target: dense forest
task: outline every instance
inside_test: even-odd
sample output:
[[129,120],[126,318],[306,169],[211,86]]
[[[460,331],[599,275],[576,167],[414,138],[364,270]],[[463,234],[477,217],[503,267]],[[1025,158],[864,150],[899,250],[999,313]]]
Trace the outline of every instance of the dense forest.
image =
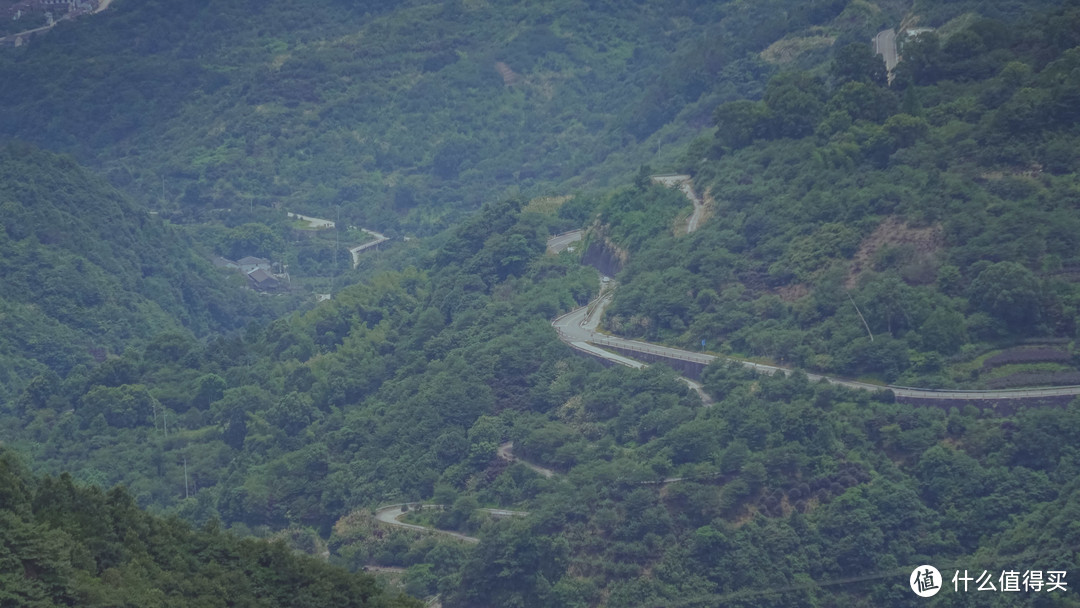
[[[920,563],[943,571],[1076,570],[1080,401],[955,401],[923,407],[897,402],[892,393],[811,382],[803,372],[761,376],[737,362],[745,358],[893,384],[973,388],[1078,383],[1077,175],[1080,170],[1080,6],[1075,2],[636,2],[307,3],[192,2],[179,6],[118,1],[114,10],[56,28],[27,47],[0,51],[0,73],[17,86],[0,89],[0,133],[28,141],[0,148],[0,324],[0,605],[415,605],[396,591],[457,607],[845,606],[916,605],[907,576]],[[560,343],[550,320],[594,300],[602,286],[614,292],[601,330],[735,357],[709,365],[696,392],[667,367],[608,368]],[[211,258],[269,257],[296,275],[292,293],[258,296]],[[947,583],[936,605],[1074,606],[1070,593],[958,593]],[[900,40],[903,59],[891,75],[867,42],[876,32],[903,24],[931,29]],[[691,201],[651,179],[656,172],[689,173],[707,212],[699,228],[687,230]],[[364,238],[355,226],[375,227],[396,238],[354,266],[344,245]],[[403,503],[439,505],[395,514],[463,537],[388,526],[376,508]],[[549,235],[584,228],[581,244],[558,255],[544,252]],[[287,210],[333,218],[336,228],[306,235]],[[606,284],[585,261],[598,252],[612,268]],[[368,567],[383,581],[348,573]]]
[[[886,16],[830,0],[788,10],[790,2],[589,2],[583,1],[394,3],[321,1],[298,4],[282,1],[118,2],[105,18],[62,24],[27,48],[0,55],[0,80],[21,84],[0,90],[0,132],[73,154],[153,208],[199,219],[209,209],[280,203],[312,213],[342,212],[351,223],[432,234],[494,196],[529,195],[617,183],[661,147],[673,156],[705,124],[717,103],[756,95],[773,66],[756,54],[787,32],[825,24],[854,39],[868,39]],[[890,7],[892,22],[902,15]]]
[[[730,352],[800,367],[915,386],[995,388],[1013,383],[1077,384],[1076,356],[1070,345],[1077,332],[1077,255],[1076,172],[1080,167],[1077,106],[1080,101],[1080,57],[1075,48],[1080,15],[1074,7],[1032,17],[1017,29],[998,21],[967,16],[954,25],[909,40],[890,87],[881,61],[864,43],[841,48],[825,72],[783,72],[770,79],[760,100],[728,102],[715,109],[716,137],[699,139],[689,148],[683,168],[693,173],[697,187],[711,194],[711,220],[686,238],[655,224],[655,237],[644,243],[631,234],[643,224],[632,214],[596,207],[613,240],[631,253],[607,322],[614,331],[693,346],[705,338]],[[996,357],[993,349],[1024,343],[1031,348]]]
[[406,608],[423,605],[419,601],[381,591],[372,578],[328,565],[315,558],[294,554],[285,544],[243,539],[221,531],[216,521],[196,530],[176,518],[155,517],[139,511],[130,495],[118,487],[103,493],[99,488],[78,486],[68,476],[39,478],[32,477],[8,449],[0,449],[0,605],[13,607],[90,606],[264,606],[317,607],[321,606]]
[[183,234],[162,224],[131,200],[99,178],[90,175],[70,158],[53,155],[20,143],[0,147],[0,213],[4,219],[0,237],[0,274],[3,280],[0,311],[0,399],[14,398],[32,377],[47,372],[62,375],[85,373],[92,366],[131,347],[140,348],[155,337],[169,332],[189,338],[237,329],[250,319],[269,319],[274,307],[250,294],[233,289],[225,278],[216,273],[194,243]]

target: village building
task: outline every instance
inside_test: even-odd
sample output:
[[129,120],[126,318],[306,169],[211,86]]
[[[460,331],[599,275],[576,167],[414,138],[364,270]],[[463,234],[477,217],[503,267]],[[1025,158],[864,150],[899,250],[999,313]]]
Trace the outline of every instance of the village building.
[[281,283],[278,278],[272,275],[267,271],[260,268],[253,271],[247,274],[250,285],[253,289],[260,291],[273,291],[277,290],[281,287]]
[[240,268],[238,263],[221,256],[215,256],[211,261],[214,267],[229,270],[239,270]]
[[272,266],[270,260],[251,256],[247,256],[237,261],[240,270],[246,274],[249,274],[255,270],[259,269],[269,273]]
[[252,256],[247,256],[237,261],[233,261],[222,256],[215,256],[210,260],[213,266],[220,269],[239,272],[243,273],[247,278],[249,287],[262,292],[275,292],[289,289],[290,280],[287,273],[277,275],[273,274],[271,261],[266,259]]

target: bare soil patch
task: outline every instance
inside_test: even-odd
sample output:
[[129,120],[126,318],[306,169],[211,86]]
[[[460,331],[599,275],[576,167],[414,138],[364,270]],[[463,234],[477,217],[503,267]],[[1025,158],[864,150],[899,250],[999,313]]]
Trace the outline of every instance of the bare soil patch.
[[501,76],[506,86],[510,86],[518,82],[520,76],[512,70],[506,63],[500,61],[495,63],[495,69]]
[[872,269],[876,254],[885,247],[909,246],[913,252],[913,259],[909,260],[909,264],[930,263],[944,244],[943,229],[938,225],[915,228],[896,217],[888,217],[872,233],[861,242],[853,258],[846,283],[847,288],[855,287],[859,277],[865,272]]

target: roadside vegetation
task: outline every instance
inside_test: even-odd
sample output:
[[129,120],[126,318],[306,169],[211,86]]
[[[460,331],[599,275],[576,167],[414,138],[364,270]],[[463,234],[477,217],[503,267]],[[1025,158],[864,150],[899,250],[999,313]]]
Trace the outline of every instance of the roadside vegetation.
[[772,77],[761,100],[724,103],[715,111],[716,135],[693,143],[682,166],[715,200],[714,218],[688,237],[654,229],[646,242],[628,235],[637,221],[631,212],[608,217],[605,206],[594,207],[614,242],[630,252],[606,323],[620,333],[692,347],[704,339],[728,352],[818,371],[870,377],[903,385],[937,387],[991,387],[968,362],[992,348],[1009,353],[1052,352],[1056,366],[1032,369],[1043,383],[1075,383],[1075,365],[1076,313],[1080,297],[1074,279],[1080,230],[1073,206],[1079,162],[1075,103],[1079,89],[1075,41],[1053,35],[1063,22],[1076,23],[1076,9],[1064,8],[1011,27],[995,20],[975,19],[945,40],[930,32],[909,41],[892,85],[887,87],[882,63],[861,43],[839,49],[827,73],[787,72]]
[[[406,592],[451,607],[874,606],[912,603],[907,577],[914,565],[1075,571],[1080,401],[896,403],[889,394],[810,382],[803,372],[769,378],[718,360],[702,376],[706,402],[665,366],[608,369],[559,342],[550,319],[593,300],[602,283],[588,256],[621,266],[605,321],[607,331],[799,367],[929,388],[1077,383],[1077,141],[1080,10],[1074,3],[918,2],[911,11],[938,31],[908,41],[892,84],[865,40],[912,8],[889,2],[603,4],[446,2],[439,4],[138,3],[117,2],[115,14],[57,29],[31,47],[0,56],[0,79],[27,84],[0,90],[0,132],[72,154],[91,168],[23,143],[0,148],[0,325],[0,603],[164,604],[230,590],[236,603],[414,605],[348,570],[387,568]],[[263,256],[288,266],[298,293],[255,297],[208,259]],[[712,201],[711,217],[687,235],[685,194],[651,183],[652,172],[685,171]],[[375,508],[403,502],[446,505],[404,519],[475,536],[479,543],[377,523]],[[374,228],[394,239],[354,268],[348,250],[360,235],[349,226]],[[579,249],[547,256],[546,238],[578,227],[587,231]],[[300,236],[287,211],[335,220],[337,227]],[[495,521],[480,506],[529,512]],[[511,440],[515,462],[497,454]],[[316,304],[305,290],[333,296]]]

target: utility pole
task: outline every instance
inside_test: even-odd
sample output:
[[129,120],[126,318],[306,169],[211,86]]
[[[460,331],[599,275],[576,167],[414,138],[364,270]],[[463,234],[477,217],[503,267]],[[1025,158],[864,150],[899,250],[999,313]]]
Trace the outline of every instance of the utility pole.
[[189,498],[190,494],[189,493],[188,474],[186,458],[186,454],[184,457],[184,465],[185,487],[185,499]]
[[338,255],[340,232],[340,205],[337,206],[336,213],[336,217],[334,226],[335,240],[333,259],[333,265],[331,279],[331,284],[330,293],[333,294],[333,287],[338,271],[337,263]]
[[873,342],[874,338],[872,333],[863,315],[851,296],[849,292],[848,295],[849,300],[854,307],[866,330],[869,336],[870,341]]
[[291,278],[288,273],[288,245],[291,235],[284,238],[284,247],[280,264],[281,266],[281,273],[284,274],[289,289],[291,290]]

